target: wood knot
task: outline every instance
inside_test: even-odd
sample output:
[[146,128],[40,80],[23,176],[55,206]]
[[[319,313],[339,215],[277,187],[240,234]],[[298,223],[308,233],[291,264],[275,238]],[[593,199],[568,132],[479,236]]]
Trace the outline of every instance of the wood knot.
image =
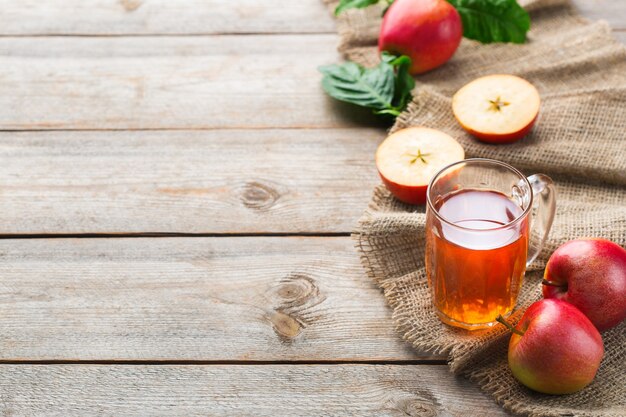
[[275,189],[269,185],[254,181],[245,184],[241,194],[241,198],[244,205],[249,208],[259,210],[266,210],[272,207],[280,197],[280,193]]
[[266,299],[268,303],[274,307],[269,316],[271,322],[274,330],[283,342],[291,342],[311,323],[315,323],[318,319],[317,313],[320,313],[314,307],[324,301],[325,297],[321,295],[318,287],[314,279],[302,273],[293,273],[282,279],[275,285],[270,288],[266,294]]
[[425,399],[414,399],[405,398],[396,400],[396,404],[392,407],[403,413],[403,415],[414,417],[435,417],[440,415],[440,410],[437,404]]
[[142,0],[120,0],[121,5],[122,5],[127,12],[132,12],[138,9],[142,4]]
[[[293,274],[281,280],[274,290],[276,297],[280,300],[282,308],[291,308],[301,306],[306,304],[313,300],[316,300],[319,296],[319,289],[316,284],[314,279],[304,274]],[[315,302],[317,305],[319,302]]]
[[268,317],[276,334],[284,341],[288,341],[289,342],[296,338],[302,331],[304,324],[288,314],[280,310],[275,310]]

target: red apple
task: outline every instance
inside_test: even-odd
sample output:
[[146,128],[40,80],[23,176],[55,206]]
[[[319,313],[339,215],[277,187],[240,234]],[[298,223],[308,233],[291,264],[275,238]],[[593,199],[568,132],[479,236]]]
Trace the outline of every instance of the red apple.
[[[508,356],[509,367],[516,379],[526,386],[536,391],[549,394],[565,394],[579,391],[592,382],[598,369],[604,353],[603,342],[600,334],[587,317],[574,306],[564,301],[549,299],[543,299],[531,305],[515,327],[509,343]],[[498,320],[510,327],[500,316]]]
[[420,74],[440,66],[450,59],[459,45],[463,34],[462,23],[458,12],[451,4],[444,0],[395,0],[384,15],[379,38],[379,50],[410,57],[412,61],[410,72],[414,74]]
[[543,294],[545,298],[554,298],[566,301],[574,305],[587,316],[601,332],[617,325],[626,318],[626,250],[615,243],[604,239],[578,239],[566,243],[561,246],[552,254],[545,269],[543,285]]
[[422,127],[411,127],[396,132],[383,141],[376,152],[376,164],[380,175],[383,182],[392,194],[401,201],[410,204],[424,204],[426,200],[426,191],[431,178],[444,167],[450,164],[464,159],[464,150],[458,142],[443,132],[433,129]]
[[540,97],[536,88],[526,80],[512,75],[489,75],[475,80],[465,85],[453,96],[452,105],[454,116],[464,129],[482,141],[490,143],[510,143],[518,140],[527,135],[532,128],[538,116],[540,105]]

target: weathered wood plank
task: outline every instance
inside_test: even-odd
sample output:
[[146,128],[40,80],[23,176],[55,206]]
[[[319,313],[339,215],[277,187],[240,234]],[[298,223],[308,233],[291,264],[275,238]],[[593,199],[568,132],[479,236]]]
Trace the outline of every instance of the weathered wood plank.
[[104,37],[90,38],[72,37],[0,38],[0,56],[4,60],[0,72],[0,129],[18,130],[61,129],[171,129],[328,127],[344,127],[375,123],[368,111],[357,111],[351,106],[336,102],[322,93],[317,66],[341,60],[336,50],[337,34],[314,35],[175,37]]
[[491,417],[508,415],[468,381],[452,376],[445,366],[427,365],[395,366],[351,365],[282,366],[272,365],[250,366],[138,366],[56,365],[52,366],[0,365],[1,413],[11,417],[122,415],[127,417],[152,415],[167,416],[302,416],[373,417],[394,416]]
[[605,20],[615,29],[626,29],[626,2],[622,1],[608,0],[571,0],[575,5],[582,15],[589,19],[596,20],[600,19]]
[[373,161],[376,147],[385,136],[384,129],[288,130],[241,130],[101,132],[90,131],[58,132],[0,132],[0,203],[0,234],[177,232],[186,233],[324,233],[350,232],[370,197],[373,186],[379,182]]
[[380,292],[364,274],[349,237],[322,238],[275,237],[231,238],[36,239],[0,240],[1,301],[0,306],[0,360],[96,360],[307,361],[389,361],[436,358],[430,354],[416,353],[405,344],[394,330],[389,311]]
[[335,31],[334,21],[320,0],[299,0],[295,1],[267,0],[91,0],[70,1],[65,0],[3,0],[0,18],[0,35],[140,35],[163,34],[209,34],[232,33],[314,33]]
[[[0,35],[130,35],[256,33],[312,33],[331,32],[335,30],[334,21],[320,0],[283,1],[279,0],[178,0],[174,2],[166,0],[86,0],[70,2],[66,0],[48,0],[44,2],[33,0],[5,0],[2,4],[3,11],[0,15]],[[591,19],[605,19],[614,27],[620,29],[626,29],[626,8],[623,2],[612,0],[573,0],[583,15]]]
[[322,93],[317,66],[341,60],[336,50],[337,35],[319,35],[174,37],[118,37],[108,38],[52,37],[0,38],[0,80],[0,130],[47,129],[130,129],[229,128],[346,127],[373,123],[370,111],[352,112],[352,106],[339,104]]

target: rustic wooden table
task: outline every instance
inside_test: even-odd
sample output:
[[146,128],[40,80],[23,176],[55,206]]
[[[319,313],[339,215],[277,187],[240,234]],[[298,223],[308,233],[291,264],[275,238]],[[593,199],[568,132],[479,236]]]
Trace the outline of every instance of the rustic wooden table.
[[[372,156],[385,131],[373,125],[368,115],[328,99],[320,89],[317,65],[339,62],[334,22],[319,0],[125,0],[41,1],[5,0],[0,13],[0,199],[0,275],[2,279],[0,311],[0,413],[4,416],[170,415],[183,416],[367,416],[396,415],[492,416],[505,414],[473,385],[450,375],[442,358],[408,348],[395,332],[383,297],[362,271],[349,234],[378,181]],[[619,38],[626,40],[626,1],[577,0],[585,16],[608,19]]]

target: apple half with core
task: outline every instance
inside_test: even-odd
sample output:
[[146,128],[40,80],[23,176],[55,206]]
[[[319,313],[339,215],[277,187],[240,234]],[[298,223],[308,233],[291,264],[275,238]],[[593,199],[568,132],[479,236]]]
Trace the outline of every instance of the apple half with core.
[[500,316],[497,320],[508,327],[512,332],[508,350],[508,364],[515,378],[524,385],[536,391],[548,394],[567,394],[581,390],[592,382],[597,372],[604,354],[603,342],[599,332],[584,314],[572,305],[564,301],[551,299],[543,299],[532,304],[527,310],[514,328]]
[[447,165],[464,159],[464,151],[460,144],[450,136],[438,130],[422,127],[411,127],[395,132],[380,144],[376,153],[376,166],[383,182],[391,193],[398,199],[403,202],[416,205],[425,203],[428,184],[434,175]]
[[600,332],[619,325],[626,317],[626,250],[617,244],[605,239],[588,238],[572,240],[562,245],[551,255],[545,269],[543,284],[543,298],[554,298],[569,302],[575,306],[589,318]]
[[445,0],[395,0],[384,15],[379,37],[379,50],[410,57],[412,61],[411,74],[420,74],[440,66],[450,59],[460,44],[463,33],[463,28],[460,16],[456,9]]
[[453,96],[452,105],[454,116],[463,128],[480,140],[490,143],[510,143],[518,140],[527,135],[533,126],[538,116],[540,107],[540,97],[536,88],[526,80],[512,75],[489,75],[475,80],[465,85]]

